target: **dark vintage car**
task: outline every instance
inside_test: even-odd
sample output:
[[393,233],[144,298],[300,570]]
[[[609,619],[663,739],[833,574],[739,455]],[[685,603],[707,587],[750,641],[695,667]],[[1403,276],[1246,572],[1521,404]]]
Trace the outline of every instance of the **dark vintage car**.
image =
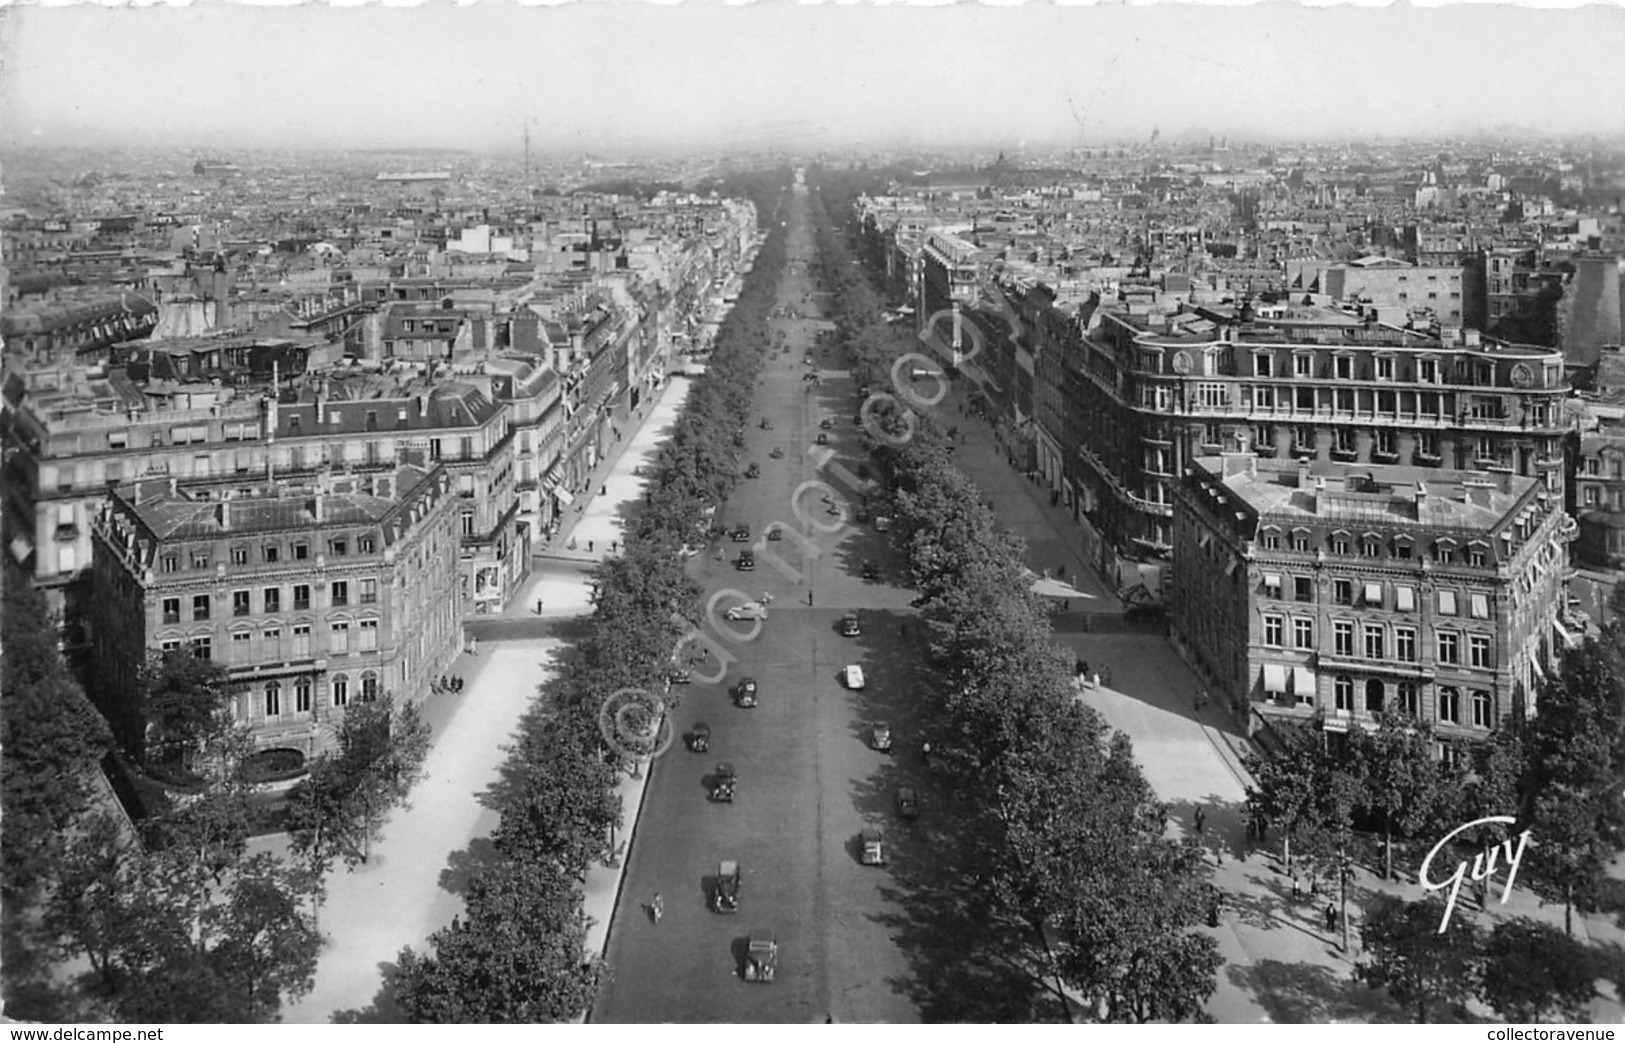
[[733,542],[748,542],[751,536],[750,528],[746,525],[741,523],[732,531],[731,538]]
[[708,751],[711,733],[710,725],[700,722],[692,727],[690,735],[690,747],[693,752],[700,753]]
[[862,524],[868,523],[870,515],[866,506],[860,505],[855,508],[854,515],[854,519],[857,523]]
[[689,669],[681,667],[674,667],[668,672],[667,679],[669,684],[687,684],[691,682],[692,678],[692,673]]
[[879,579],[879,567],[877,563],[872,560],[865,560],[862,565],[861,570],[861,577],[865,580],[873,581]]
[[734,799],[737,780],[737,773],[733,765],[727,761],[717,764],[714,777],[714,783],[711,796],[714,801],[732,803]]
[[748,938],[743,976],[747,982],[768,983],[773,981],[776,975],[776,967],[778,948],[775,935],[771,930],[759,929],[751,932]]
[[770,457],[774,459],[782,459],[785,454],[782,447],[775,447],[770,453]]
[[729,914],[738,912],[740,880],[740,864],[734,860],[721,860],[719,864],[713,896],[713,907],[716,912]]
[[754,555],[752,551],[747,549],[740,552],[737,562],[737,568],[742,571],[754,571],[755,567]]
[[821,431],[817,436],[815,440],[818,445],[828,445],[828,435]]
[[871,728],[871,744],[874,749],[881,752],[891,752],[893,745],[892,735],[889,725],[883,722],[875,722]]
[[780,541],[783,537],[783,526],[776,522],[767,528],[765,536],[768,541]]
[[842,617],[841,628],[841,632],[843,636],[852,637],[860,636],[861,630],[858,616],[854,613],[849,613]]
[[898,788],[896,792],[896,803],[898,816],[906,820],[912,820],[918,817],[919,811],[917,792],[911,787],[905,786]]
[[746,708],[752,708],[757,706],[758,692],[757,681],[752,677],[745,677],[735,686],[735,699],[738,706]]
[[828,418],[824,418],[820,423],[820,428],[824,430],[828,430],[832,428],[833,424],[832,420]]
[[761,467],[756,463],[750,464],[745,473],[746,478],[751,479],[760,477],[761,473]]

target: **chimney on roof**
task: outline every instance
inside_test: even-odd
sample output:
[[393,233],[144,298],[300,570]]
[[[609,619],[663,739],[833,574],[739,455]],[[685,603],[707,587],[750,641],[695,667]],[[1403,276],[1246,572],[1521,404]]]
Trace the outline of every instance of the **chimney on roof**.
[[174,477],[170,477],[167,482],[168,488],[168,495],[172,497],[178,496],[178,479]]
[[1250,477],[1256,477],[1256,466],[1257,458],[1255,454],[1246,452],[1227,452],[1221,454],[1223,470],[1223,478],[1228,479],[1232,477],[1244,475]]
[[1298,479],[1297,484],[1300,489],[1308,488],[1310,476],[1310,459],[1306,456],[1298,458]]
[[1510,495],[1513,490],[1513,473],[1509,470],[1499,471],[1500,489],[1502,493]]

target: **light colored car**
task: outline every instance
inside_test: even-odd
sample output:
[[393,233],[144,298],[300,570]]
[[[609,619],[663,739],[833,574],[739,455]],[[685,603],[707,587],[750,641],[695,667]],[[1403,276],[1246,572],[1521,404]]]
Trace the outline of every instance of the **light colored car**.
[[749,982],[766,983],[772,982],[776,976],[776,965],[778,949],[774,933],[770,930],[753,930],[748,937],[745,965],[743,972],[744,979]]
[[863,829],[860,834],[861,854],[861,861],[863,865],[879,866],[885,864],[884,835],[879,829]]
[[881,533],[888,532],[892,524],[892,519],[887,516],[877,516],[874,522],[874,526],[876,531]]
[[865,686],[865,680],[862,668],[856,664],[852,664],[845,667],[842,673],[842,680],[846,687],[852,690],[862,690]]
[[768,614],[766,607],[759,602],[753,601],[732,607],[725,611],[725,618],[731,621],[754,620],[765,620]]

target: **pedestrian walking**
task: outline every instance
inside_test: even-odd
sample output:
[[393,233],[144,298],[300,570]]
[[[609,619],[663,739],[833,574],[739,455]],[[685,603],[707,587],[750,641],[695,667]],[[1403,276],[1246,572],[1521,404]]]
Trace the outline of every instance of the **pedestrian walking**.
[[539,597],[537,598],[535,612],[539,615],[543,613],[543,599]]
[[1334,904],[1328,903],[1324,912],[1324,917],[1325,927],[1328,933],[1332,932],[1336,929],[1338,914]]
[[588,546],[589,553],[593,553],[595,546],[595,541],[589,539]]
[[469,649],[471,654],[477,656],[478,654],[478,644],[479,644],[477,636],[471,637]]
[[607,484],[601,486],[600,495],[607,495]]
[[1197,805],[1194,811],[1194,821],[1195,829],[1198,834],[1203,834],[1205,823],[1205,812],[1201,805]]
[[618,541],[612,541],[610,551],[613,554],[617,552],[618,546]]
[[1294,903],[1300,902],[1302,898],[1302,887],[1299,879],[1294,873],[1291,880],[1292,888],[1292,899]]
[[813,592],[809,590],[807,595],[807,599],[809,607],[812,607],[814,603],[814,597]]

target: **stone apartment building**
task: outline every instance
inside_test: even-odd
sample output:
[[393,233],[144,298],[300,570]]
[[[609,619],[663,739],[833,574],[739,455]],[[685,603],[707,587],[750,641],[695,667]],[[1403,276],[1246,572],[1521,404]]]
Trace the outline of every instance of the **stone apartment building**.
[[222,663],[241,687],[233,709],[260,749],[289,748],[309,757],[328,749],[346,706],[387,693],[417,703],[460,650],[462,634],[457,596],[460,500],[449,468],[407,465],[368,475],[321,473],[299,482],[255,483],[244,490],[183,489],[160,478],[111,489],[94,517],[92,696],[127,749],[146,739],[137,699],[137,673],[149,650],[181,650]]
[[[1100,536],[1090,553],[1101,572],[1116,574],[1118,558],[1159,560],[1172,554],[1173,491],[1181,476],[1200,458],[1248,449],[1266,457],[1343,463],[1463,469],[1501,469],[1540,480],[1561,503],[1563,494],[1562,403],[1568,391],[1561,356],[1554,350],[1502,345],[1469,331],[1458,336],[1386,325],[1334,309],[1287,306],[1186,306],[1171,314],[1101,308],[1092,329],[1072,317],[1044,322],[1045,296],[1012,294],[1039,357],[1036,373],[1064,387],[1038,387],[1034,396],[1041,404],[1036,466],[1045,484]],[[1062,354],[1058,364],[1043,357],[1054,350]]]
[[1319,718],[1331,732],[1369,724],[1382,711],[1395,709],[1431,724],[1442,741],[1481,739],[1508,718],[1534,714],[1537,685],[1555,663],[1556,650],[1579,640],[1564,615],[1566,546],[1577,532],[1558,495],[1536,478],[1478,471],[1285,460],[1229,453],[1195,460],[1174,494],[1174,592],[1169,601],[1172,635],[1230,705],[1246,709],[1250,730]]

